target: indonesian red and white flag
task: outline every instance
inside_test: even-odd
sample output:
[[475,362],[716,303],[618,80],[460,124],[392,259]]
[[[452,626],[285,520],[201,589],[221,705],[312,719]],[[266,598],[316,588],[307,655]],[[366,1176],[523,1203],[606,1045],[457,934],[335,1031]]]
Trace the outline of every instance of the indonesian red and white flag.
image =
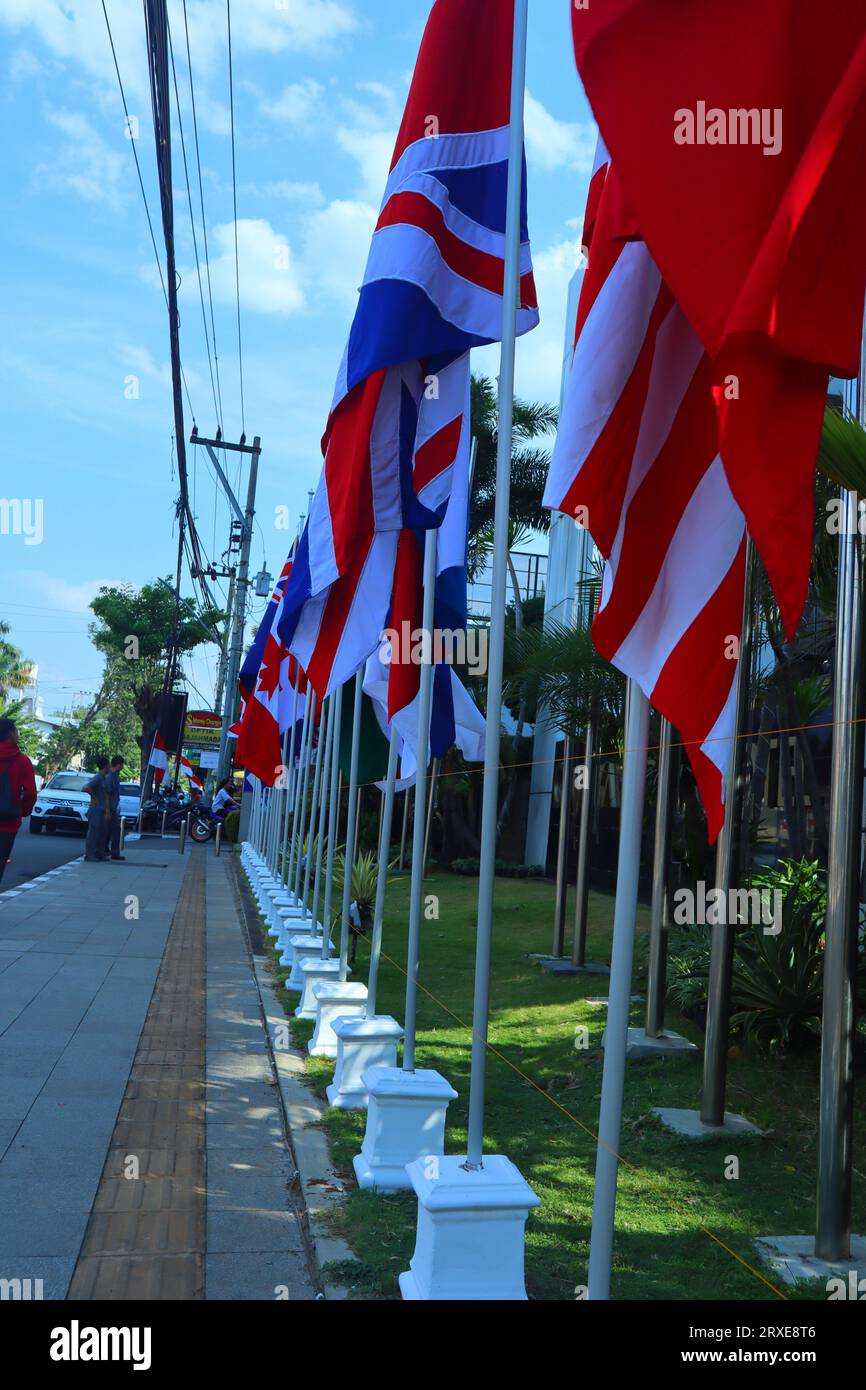
[[165,742],[160,732],[156,732],[148,763],[154,770],[153,782],[155,787],[159,788],[164,778],[168,765],[168,755]]
[[819,6],[793,0],[593,0],[587,5],[570,5],[578,69],[632,218],[680,312],[708,354],[719,415],[719,445],[725,474],[764,562],[791,636],[804,607],[811,559],[814,475],[829,375],[853,377],[858,369],[866,275],[866,200],[862,190],[866,153],[866,0],[826,0]]
[[179,760],[179,774],[186,776],[194,790],[199,792],[203,791],[203,784],[188,759],[182,754]]
[[712,364],[642,241],[634,239],[622,189],[601,146],[590,194],[588,261],[578,308],[574,353],[544,503],[585,523],[606,562],[601,600],[593,625],[593,640],[601,655],[634,680],[682,735],[700,788],[712,841],[723,823],[724,778],[734,727],[734,686],[742,617],[746,539],[745,518],[733,496],[719,452],[719,421],[714,399]]

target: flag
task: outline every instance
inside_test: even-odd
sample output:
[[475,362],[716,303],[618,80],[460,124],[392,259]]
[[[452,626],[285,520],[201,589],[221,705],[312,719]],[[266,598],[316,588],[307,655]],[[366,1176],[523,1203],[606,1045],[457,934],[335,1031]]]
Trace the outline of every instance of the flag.
[[286,704],[281,685],[284,661],[288,654],[280,642],[275,623],[292,570],[293,557],[290,553],[269,601],[253,643],[243,664],[239,684],[244,697],[244,707],[239,729],[235,761],[267,786],[272,786],[277,778],[282,761],[281,730],[281,705]]
[[[461,432],[470,348],[500,340],[502,328],[514,0],[436,0],[428,19],[323,442],[324,466],[288,589],[281,627],[282,640],[299,657],[319,694],[342,684],[375,649],[390,605],[400,534],[438,525],[448,496]],[[524,189],[518,334],[538,323],[526,218]],[[419,501],[419,477],[426,500]]]
[[161,733],[157,731],[155,735],[150,756],[147,765],[154,768],[153,782],[155,787],[159,788],[164,778],[168,765],[168,755],[165,742]]
[[599,653],[633,680],[684,737],[707,814],[710,839],[715,839],[724,817],[724,780],[735,723],[735,681],[744,592],[746,525],[722,464],[711,360],[653,261],[644,242],[634,238],[621,186],[602,146],[597,164],[604,186],[596,189],[588,264],[579,300],[574,354],[543,504],[584,521],[607,563],[592,636]]
[[727,478],[766,567],[791,637],[804,607],[811,559],[814,474],[829,375],[853,377],[858,369],[866,273],[866,200],[860,192],[866,156],[866,0],[829,0],[817,10],[799,0],[607,0],[571,10],[578,68],[633,219],[675,301],[707,353],[720,421],[720,449]]
[[178,774],[186,776],[192,787],[196,791],[200,793],[203,791],[203,784],[197,775],[194,769],[186,757],[181,754],[178,764]]

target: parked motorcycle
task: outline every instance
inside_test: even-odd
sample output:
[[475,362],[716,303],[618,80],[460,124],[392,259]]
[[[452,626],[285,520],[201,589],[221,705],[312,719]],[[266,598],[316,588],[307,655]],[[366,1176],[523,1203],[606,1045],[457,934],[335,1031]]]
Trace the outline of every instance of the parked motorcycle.
[[179,830],[180,823],[190,815],[196,803],[181,793],[173,790],[160,792],[146,801],[141,809],[141,825],[143,832],[162,833],[164,817],[164,831],[173,833]]
[[190,837],[197,843],[205,843],[215,836],[217,827],[223,824],[228,813],[237,808],[229,802],[222,810],[215,813],[210,807],[197,803],[190,812],[188,829]]

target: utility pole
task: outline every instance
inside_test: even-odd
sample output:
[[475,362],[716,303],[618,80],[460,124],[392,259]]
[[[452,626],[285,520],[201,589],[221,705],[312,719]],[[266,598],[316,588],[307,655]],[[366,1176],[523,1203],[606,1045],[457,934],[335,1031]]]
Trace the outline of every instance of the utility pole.
[[[223,778],[228,761],[228,731],[233,719],[236,696],[236,689],[243,643],[243,633],[249,577],[249,562],[253,531],[258,467],[261,450],[260,436],[255,436],[251,445],[247,445],[243,434],[238,444],[221,439],[219,431],[216,439],[204,439],[194,427],[190,437],[190,443],[204,447],[241,526],[240,554],[234,586],[234,602],[223,698],[222,725],[217,775],[217,782]],[[250,469],[245,510],[242,511],[216,454],[216,448],[250,455]]]

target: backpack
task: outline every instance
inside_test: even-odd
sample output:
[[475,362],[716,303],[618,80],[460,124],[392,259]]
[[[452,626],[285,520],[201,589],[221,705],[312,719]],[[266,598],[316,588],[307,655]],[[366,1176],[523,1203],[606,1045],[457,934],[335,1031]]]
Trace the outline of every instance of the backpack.
[[8,771],[0,771],[0,821],[7,820],[20,820],[22,816],[22,807],[20,801],[14,792],[10,775]]

